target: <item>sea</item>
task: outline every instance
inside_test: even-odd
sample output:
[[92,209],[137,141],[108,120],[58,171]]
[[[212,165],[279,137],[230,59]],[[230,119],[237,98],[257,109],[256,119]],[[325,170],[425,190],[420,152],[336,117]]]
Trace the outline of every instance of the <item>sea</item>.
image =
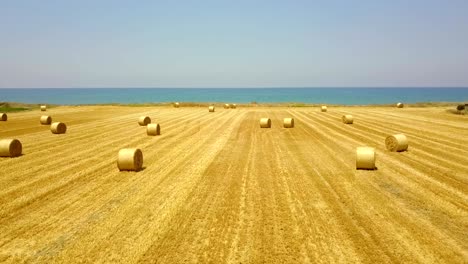
[[354,88],[27,88],[0,88],[0,102],[42,103],[66,105],[97,104],[125,104],[177,102],[244,103],[319,103],[351,105],[388,104],[399,102],[409,103],[428,102],[468,102],[468,88],[386,88],[359,88]]

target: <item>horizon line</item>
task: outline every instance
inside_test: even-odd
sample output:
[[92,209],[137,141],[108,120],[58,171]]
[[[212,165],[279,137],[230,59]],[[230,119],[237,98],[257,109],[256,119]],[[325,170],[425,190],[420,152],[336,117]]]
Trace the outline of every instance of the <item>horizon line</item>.
[[383,88],[390,89],[418,88],[425,88],[429,89],[436,88],[446,88],[467,89],[468,86],[278,86],[246,87],[188,87],[178,86],[176,87],[0,87],[0,89],[344,89],[342,88],[349,89],[379,89]]

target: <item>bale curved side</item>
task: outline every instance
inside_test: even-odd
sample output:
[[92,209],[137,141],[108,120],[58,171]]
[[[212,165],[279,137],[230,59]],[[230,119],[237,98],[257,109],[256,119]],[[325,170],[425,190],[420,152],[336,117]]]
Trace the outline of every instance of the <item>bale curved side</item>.
[[1,113],[0,116],[0,121],[7,121],[8,118],[6,113]]
[[321,112],[327,112],[327,106],[321,106]]
[[376,158],[375,149],[371,147],[357,147],[356,150],[356,169],[361,169],[374,170],[375,168],[375,162]]
[[138,122],[140,126],[146,126],[151,123],[151,121],[150,117],[146,116],[142,116],[140,117]]
[[209,106],[208,110],[209,108],[209,112],[215,112],[215,107],[213,106]]
[[260,121],[260,127],[263,128],[271,128],[271,120],[268,118],[261,118]]
[[294,126],[294,118],[284,118],[283,123],[284,128],[293,128]]
[[385,139],[385,143],[387,150],[394,152],[406,151],[408,147],[408,141],[407,137],[403,134],[397,134],[395,135],[389,136]]
[[51,124],[51,132],[54,134],[62,134],[66,133],[67,128],[65,124],[61,122],[56,122]]
[[342,118],[343,123],[348,124],[353,124],[353,116],[351,115],[343,115]]
[[118,154],[117,165],[120,171],[138,171],[142,169],[143,163],[143,155],[141,150],[140,149],[132,148],[129,148],[125,149],[121,149]]
[[49,116],[44,116],[46,115],[42,116],[41,116],[40,120],[40,124],[45,125],[50,125],[52,121],[52,118]]
[[0,157],[16,157],[21,155],[22,153],[22,145],[20,141],[16,139],[2,139],[4,140],[0,140]]
[[147,127],[147,135],[153,136],[160,135],[160,125],[158,124],[148,124]]

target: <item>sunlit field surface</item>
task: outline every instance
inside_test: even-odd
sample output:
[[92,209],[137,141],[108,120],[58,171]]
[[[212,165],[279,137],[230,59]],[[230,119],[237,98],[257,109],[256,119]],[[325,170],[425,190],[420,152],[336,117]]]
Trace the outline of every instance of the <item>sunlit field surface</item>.
[[[0,262],[13,263],[23,262],[64,263],[78,262],[239,263],[386,263],[391,262],[468,263],[468,115],[453,115],[443,107],[406,108],[384,107],[328,107],[328,112],[320,112],[319,107],[249,107],[233,109],[218,108],[211,114],[206,107],[167,107],[83,106],[79,107],[55,107],[43,112],[36,110],[18,113],[8,113],[8,122],[0,122],[0,139],[15,138],[23,143],[23,155],[16,158],[0,158]],[[118,150],[129,147],[142,149],[144,159],[143,170],[138,172],[120,172],[116,164]],[[376,171],[356,170],[355,151],[358,146],[373,146],[377,152]],[[385,137],[397,133],[404,133],[409,141],[408,152],[389,152],[384,145]],[[67,123],[67,134],[52,134],[48,126],[40,125],[39,119],[42,114],[51,115],[53,120]],[[147,136],[145,127],[138,125],[138,118],[145,114],[161,126],[161,136]],[[259,119],[266,116],[272,120],[272,128],[260,128]],[[295,118],[295,128],[283,128],[283,120],[286,116]],[[352,114],[355,122],[350,125],[340,121],[344,114]]]

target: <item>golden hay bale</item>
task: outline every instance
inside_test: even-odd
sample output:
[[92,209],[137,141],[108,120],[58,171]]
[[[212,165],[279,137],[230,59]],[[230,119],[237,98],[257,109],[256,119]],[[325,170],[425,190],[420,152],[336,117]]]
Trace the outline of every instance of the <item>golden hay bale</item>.
[[321,106],[321,112],[327,112],[327,106]]
[[41,116],[40,120],[40,124],[45,125],[50,125],[52,121],[52,118],[49,116],[43,115],[45,116]]
[[215,106],[209,106],[209,112],[215,112]]
[[174,105],[175,108],[179,108],[180,106],[179,102],[175,102]]
[[271,120],[268,118],[261,118],[260,121],[260,127],[263,128],[271,128]]
[[293,128],[294,126],[294,118],[284,118],[283,122],[284,128]]
[[230,108],[235,109],[236,109],[237,105],[236,104],[232,104],[231,103]]
[[225,104],[224,107],[225,109],[229,109],[230,107],[230,105],[229,104]]
[[396,108],[403,108],[404,106],[404,104],[399,102],[399,104],[398,102],[396,106],[398,107]]
[[147,127],[147,135],[155,136],[156,135],[160,135],[160,125],[158,124],[148,124]]
[[46,105],[41,105],[40,108],[41,111],[46,111],[47,107]]
[[7,121],[8,117],[7,119],[7,114],[6,113],[2,113],[1,115],[0,113],[0,121]]
[[21,155],[22,153],[22,145],[20,141],[16,139],[2,139],[4,140],[0,140],[0,157],[16,157]]
[[140,149],[132,148],[128,148],[126,149],[121,149],[118,154],[118,157],[117,164],[120,171],[138,171],[142,169],[143,163],[143,155],[141,150]]
[[388,136],[385,141],[385,143],[387,150],[394,152],[398,152],[407,150],[408,146],[408,141],[407,137],[403,134],[395,134],[397,135]]
[[356,152],[356,169],[366,169],[371,170],[375,169],[375,162],[376,156],[375,149],[371,147],[357,147]]
[[138,122],[140,126],[146,126],[151,123],[151,121],[150,117],[146,116],[142,116],[140,117]]
[[51,124],[51,132],[54,134],[62,134],[66,133],[67,128],[65,124],[61,122],[56,122]]
[[348,124],[353,124],[353,116],[351,115],[343,115],[342,118],[343,123]]

